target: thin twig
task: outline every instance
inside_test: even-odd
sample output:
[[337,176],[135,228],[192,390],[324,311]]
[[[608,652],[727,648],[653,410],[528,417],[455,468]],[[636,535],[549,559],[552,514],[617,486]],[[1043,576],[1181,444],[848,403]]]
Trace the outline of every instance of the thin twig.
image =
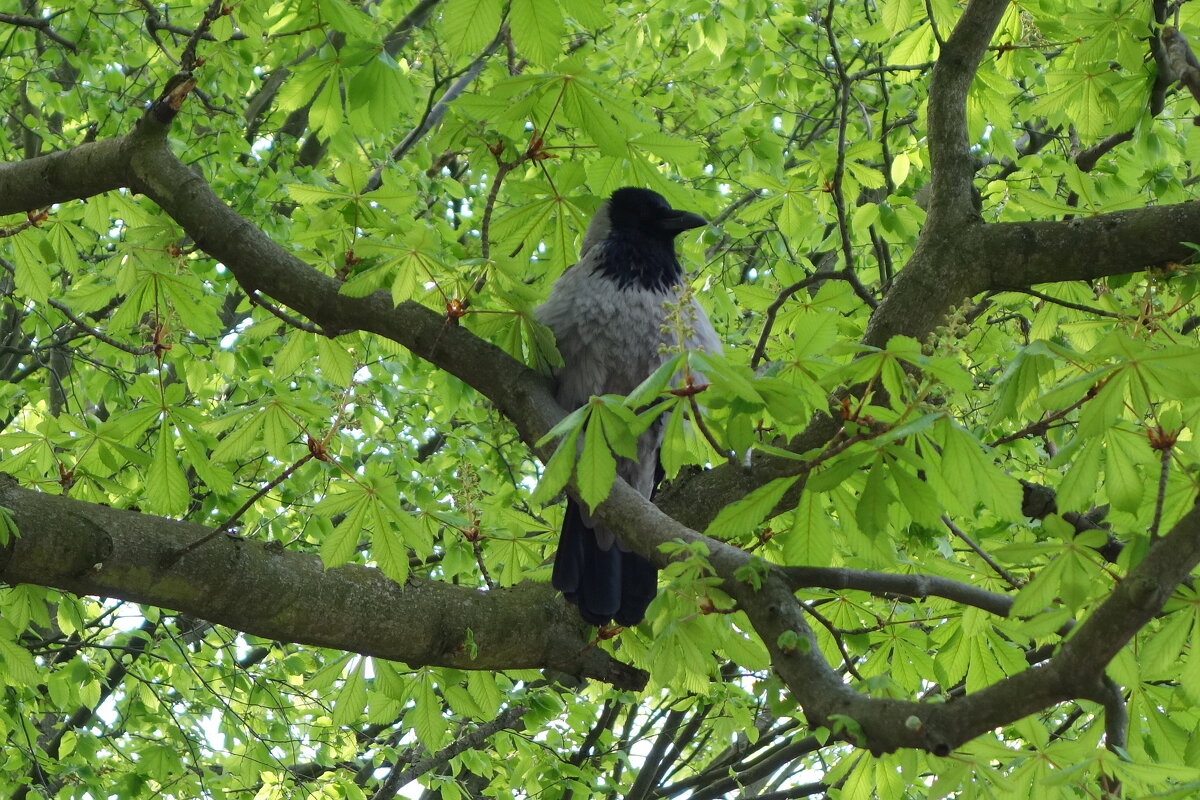
[[[396,162],[402,159],[421,138],[440,122],[450,103],[457,99],[478,76],[482,71],[491,55],[497,50],[507,29],[506,22],[492,41],[476,58],[460,77],[452,83],[419,123],[412,129],[390,153],[390,162]],[[382,164],[375,169],[363,188],[362,193],[374,191],[382,185],[382,175],[386,164]]]
[[89,325],[76,315],[64,304],[56,299],[50,298],[48,304],[63,313],[76,327],[92,336],[98,340],[115,348],[133,355],[145,355],[155,352],[156,346],[152,344],[139,347],[132,346],[119,341],[109,336],[93,326]]
[[1044,435],[1048,430],[1051,424],[1062,419],[1080,407],[1095,396],[1095,391],[1090,391],[1070,406],[1052,413],[1029,425],[1013,433],[999,438],[989,443],[989,447],[995,447],[1025,438],[1031,435]]
[[779,310],[790,297],[799,291],[817,282],[829,278],[828,274],[816,273],[794,283],[782,290],[766,310],[763,329],[750,361],[750,368],[755,371],[765,354],[765,348]]
[[490,575],[484,559],[479,537],[475,537],[471,541],[474,554],[481,574],[489,590],[494,590],[497,586]]
[[26,219],[17,225],[10,228],[0,228],[0,238],[6,238],[17,234],[31,227],[38,226],[47,216],[48,209],[38,209],[27,213]]
[[1150,542],[1157,541],[1159,534],[1159,530],[1163,512],[1173,446],[1162,446],[1160,456],[1160,474],[1158,483],[1154,516],[1150,529]]
[[50,26],[50,22],[56,14],[46,18],[41,18],[5,13],[0,13],[0,22],[20,27],[26,27],[34,29],[48,38],[65,47],[74,53],[78,52],[78,45],[56,33]]
[[938,45],[939,51],[945,47],[945,41],[942,36],[937,25],[931,0],[925,0],[925,7],[928,21],[935,39]]
[[1015,291],[1017,291],[1051,303],[1075,310],[1111,318],[1120,319],[1124,317],[1121,314],[1091,307],[1069,301],[1062,300],[1032,289],[1020,289]]
[[266,494],[285,480],[299,468],[316,456],[310,451],[288,467],[275,478],[260,489],[228,518],[206,535],[179,549],[169,559],[166,566],[171,566],[188,553],[200,547],[219,535],[226,534],[232,529],[238,519]]
[[[833,29],[833,18],[837,0],[830,0],[825,21],[826,35],[838,79],[838,114],[837,151],[834,172],[830,187],[837,215],[837,222],[844,264],[848,279],[853,287],[854,259],[849,229],[843,185],[845,171],[846,145],[850,91],[850,85]],[[858,294],[861,284],[854,289]]]
[[713,449],[716,452],[721,454],[733,464],[735,461],[735,454],[727,448],[723,448],[717,441],[703,420],[700,408],[695,393],[689,393],[687,397],[692,413],[692,418],[693,422]]
[[951,532],[965,543],[987,564],[999,575],[1014,588],[1020,588],[1024,583],[1010,573],[989,555],[963,531],[957,527],[949,517],[943,514],[941,519]]
[[[906,65],[886,65],[864,69],[848,75],[849,81],[856,81],[876,75],[910,71],[924,71],[932,68],[936,63],[931,61],[918,64]],[[915,115],[911,115],[913,120],[915,121]]]
[[[372,796],[372,800],[388,800],[396,796],[399,790],[412,781],[424,774],[447,763],[462,752],[480,747],[487,739],[505,729],[521,730],[524,726],[521,718],[527,713],[529,707],[518,705],[507,709],[492,721],[478,726],[473,730],[435,753],[421,758],[398,758],[390,773]],[[405,770],[400,767],[410,765]]]
[[[481,220],[480,230],[481,236],[481,256],[486,261],[490,259],[490,233],[491,221],[500,188],[504,178],[520,162],[509,162],[502,159],[499,153],[495,153],[497,169],[487,196]],[[472,288],[473,293],[480,291],[484,275],[480,274]],[[483,273],[486,274],[486,265]]]
[[858,277],[853,268],[849,266],[838,272],[831,275],[846,281],[858,297],[868,306],[873,309],[877,308],[879,304],[878,300],[865,286]]
[[222,13],[225,6],[225,0],[213,0],[202,16],[201,20],[187,41],[180,57],[180,69],[186,73],[191,73],[196,65],[196,50],[200,39],[207,33],[212,24]]
[[860,682],[865,680],[855,667],[851,656],[844,644],[837,628],[832,622],[817,611],[812,603],[800,601],[801,605],[807,613],[827,630],[843,659],[847,672]]
[[306,322],[286,313],[281,309],[263,299],[256,290],[250,290],[247,295],[249,300],[255,305],[262,307],[270,313],[291,326],[306,332],[325,336],[329,334],[313,323]]

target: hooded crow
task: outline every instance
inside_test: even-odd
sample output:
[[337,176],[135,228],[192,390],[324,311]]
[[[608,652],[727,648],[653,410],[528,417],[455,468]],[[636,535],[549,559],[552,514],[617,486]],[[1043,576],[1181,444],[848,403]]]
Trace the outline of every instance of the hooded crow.
[[[553,330],[564,365],[556,371],[558,403],[569,410],[581,407],[593,395],[630,393],[670,357],[667,347],[678,345],[672,330],[663,331],[669,304],[678,303],[683,271],[675,252],[674,239],[681,232],[708,224],[697,214],[673,209],[661,195],[643,188],[619,188],[599,207],[584,236],[580,259],[555,282],[549,299],[535,310],[538,320]],[[657,567],[641,556],[623,548],[612,532],[595,523],[574,498],[569,498],[553,569],[552,584],[579,608],[583,620],[598,626],[614,621],[627,627],[639,623],[657,591]],[[617,458],[617,474],[647,498],[654,491],[663,427],[658,421],[638,438],[637,461]],[[693,298],[693,328],[686,347],[720,353],[721,344],[706,315]]]

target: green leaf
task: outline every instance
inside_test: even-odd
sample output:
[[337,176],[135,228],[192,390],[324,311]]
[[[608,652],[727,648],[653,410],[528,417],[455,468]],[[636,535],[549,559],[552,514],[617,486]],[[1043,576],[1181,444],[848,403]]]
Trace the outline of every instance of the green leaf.
[[460,55],[475,55],[497,35],[501,20],[502,5],[501,0],[447,0],[442,11],[442,25],[447,46],[452,54]]
[[800,476],[792,476],[773,480],[751,492],[743,498],[724,507],[706,528],[704,535],[723,540],[739,538],[753,531],[776,507],[787,490],[797,482]]
[[834,344],[838,334],[838,321],[841,315],[834,312],[822,312],[815,311],[800,315],[792,325],[793,336],[792,358],[797,361],[827,358],[829,348]]
[[1085,511],[1091,508],[1099,478],[1103,439],[1092,438],[1085,441],[1075,457],[1067,473],[1059,485],[1056,500],[1059,511]]
[[571,435],[565,437],[546,464],[539,481],[530,498],[530,502],[537,504],[549,503],[567,485],[572,473],[578,448],[579,432],[576,428]]
[[856,520],[860,529],[870,537],[874,537],[882,533],[886,533],[889,527],[889,508],[896,501],[887,483],[883,458],[878,455],[873,462],[856,508]]
[[38,668],[30,652],[16,642],[16,629],[4,619],[0,619],[0,680],[10,686],[36,686],[40,681]]
[[549,431],[539,439],[536,445],[540,448],[554,438],[565,435],[573,431],[577,431],[583,428],[592,412],[592,405],[588,403],[567,415],[561,420]]
[[358,494],[358,502],[349,508],[341,522],[321,542],[320,550],[321,558],[327,570],[347,562],[355,552],[371,508],[371,501],[368,495]]
[[372,38],[373,33],[373,25],[370,18],[359,9],[349,4],[344,0],[318,0],[318,4],[322,18],[336,29],[357,38],[364,39]]
[[802,494],[795,510],[792,526],[783,538],[783,551],[785,563],[792,565],[813,566],[828,566],[832,564],[833,552],[833,537],[830,528],[826,509],[821,502],[821,497],[818,493],[806,489]]
[[590,419],[584,433],[584,444],[576,469],[576,477],[581,499],[592,512],[609,494],[616,475],[616,461],[604,437],[602,424],[597,420]]
[[561,12],[557,3],[552,0],[512,0],[509,15],[513,39],[518,51],[535,64],[548,66],[558,59],[562,52],[562,37],[565,31]]
[[0,505],[0,547],[5,547],[16,538],[20,536],[20,532],[15,520],[13,510]]
[[1036,615],[1053,607],[1057,598],[1063,575],[1065,563],[1060,559],[1053,559],[1048,565],[1038,570],[1032,579],[1020,587],[1009,614],[1014,617],[1028,617]]
[[435,693],[432,678],[428,672],[423,672],[411,695],[414,704],[412,709],[405,717],[405,723],[415,731],[418,741],[429,751],[434,752],[445,743],[447,732],[447,721],[442,712],[442,704]]
[[1200,703],[1200,615],[1193,613],[1190,641],[1187,658],[1179,675],[1180,685],[1186,695],[1193,704]]
[[681,353],[677,353],[669,358],[641,383],[626,397],[625,404],[631,408],[637,409],[654,401],[664,392],[671,383],[679,370],[685,355]]
[[610,109],[603,104],[605,100],[612,102],[611,98],[602,97],[596,90],[584,81],[577,79],[571,79],[566,83],[562,96],[562,110],[569,120],[582,128],[583,132],[595,143],[602,154],[622,158],[626,156],[626,136],[613,117]]
[[974,495],[979,501],[988,506],[1002,519],[1015,520],[1022,519],[1021,508],[1022,488],[1015,479],[998,468],[993,459],[985,455],[979,442],[966,431],[943,418],[936,423],[935,430],[940,434],[943,448],[940,473],[952,485],[973,485]]
[[[637,438],[643,429],[644,422],[622,405],[607,402],[597,408],[590,424],[598,424],[602,427],[605,439],[613,452],[620,457],[636,461],[638,456],[637,449]],[[644,421],[648,425],[651,420]]]
[[890,49],[887,59],[888,65],[911,65],[923,63],[931,59],[934,53],[936,43],[934,38],[932,26],[928,24],[923,24],[894,44]]
[[748,369],[736,367],[728,362],[723,356],[698,351],[691,354],[692,358],[697,361],[707,380],[725,392],[758,406],[764,405],[763,399],[754,388],[750,378],[746,376]]
[[929,484],[910,471],[898,461],[891,459],[889,463],[889,473],[896,486],[896,492],[900,500],[914,521],[928,528],[937,528],[941,523],[942,511],[935,492]]
[[146,475],[146,492],[145,501],[148,508],[163,515],[177,515],[186,511],[189,497],[189,489],[174,448],[174,441],[170,433],[170,426],[164,425],[159,428],[159,440]]
[[1150,450],[1145,438],[1114,428],[1108,431],[1104,438],[1106,445],[1104,459],[1105,491],[1114,508],[1134,514],[1141,504],[1145,486],[1144,479],[1139,469],[1139,463]]
[[403,511],[392,513],[385,511],[383,503],[375,503],[374,508],[377,515],[371,538],[372,546],[371,554],[381,570],[391,579],[402,585],[407,581],[409,574],[409,551],[405,544],[407,531],[419,535],[419,531],[413,531],[417,524]]
[[[357,365],[354,357],[340,340],[323,337],[316,337],[318,364],[321,372],[333,383],[339,386],[348,386],[351,382]],[[341,337],[347,339],[350,337]]]
[[879,6],[883,22],[889,32],[893,35],[908,27],[914,17],[915,0],[886,0]]
[[360,718],[366,710],[367,690],[364,672],[367,659],[361,656],[355,658],[350,673],[346,676],[335,700],[332,717],[333,723],[338,726],[348,726]]
[[38,248],[44,236],[40,229],[30,228],[10,238],[12,259],[14,263],[16,289],[19,295],[39,303],[46,303],[53,288],[50,272]]

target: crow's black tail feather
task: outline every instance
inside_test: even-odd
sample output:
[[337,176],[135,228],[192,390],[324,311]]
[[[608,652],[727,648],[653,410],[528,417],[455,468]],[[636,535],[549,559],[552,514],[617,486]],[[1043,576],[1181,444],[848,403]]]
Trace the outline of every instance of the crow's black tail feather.
[[581,617],[588,623],[599,626],[614,620],[622,626],[637,625],[657,592],[657,567],[636,553],[621,550],[615,543],[606,550],[600,547],[594,530],[585,523],[579,503],[569,498],[552,574],[552,585],[564,594],[565,599],[579,607]]

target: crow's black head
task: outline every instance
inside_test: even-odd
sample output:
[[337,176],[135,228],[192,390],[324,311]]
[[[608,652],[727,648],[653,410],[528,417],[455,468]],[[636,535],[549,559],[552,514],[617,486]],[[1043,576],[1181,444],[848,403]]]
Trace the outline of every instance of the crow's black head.
[[666,291],[682,277],[682,270],[674,251],[674,238],[681,232],[707,224],[705,219],[694,213],[673,209],[662,196],[648,189],[626,187],[616,190],[598,212],[595,223],[603,233],[601,257],[597,268],[624,288],[636,285],[648,289]]

